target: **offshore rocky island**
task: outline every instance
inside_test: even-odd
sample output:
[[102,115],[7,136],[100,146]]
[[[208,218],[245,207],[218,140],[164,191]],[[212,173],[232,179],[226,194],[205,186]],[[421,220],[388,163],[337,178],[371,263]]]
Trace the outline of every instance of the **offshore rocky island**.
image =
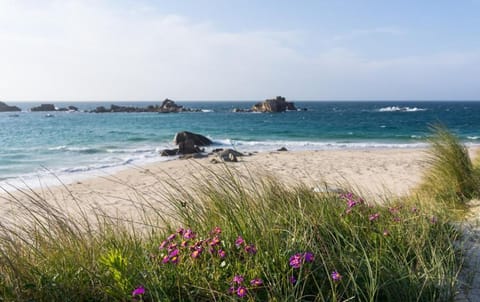
[[[202,112],[202,109],[188,108],[177,104],[172,100],[167,98],[159,105],[150,105],[146,107],[122,106],[113,104],[108,108],[104,106],[99,106],[92,110],[87,111],[91,113],[117,113],[121,112],[132,113],[146,112],[167,113],[194,112]],[[234,108],[231,112],[276,112],[295,111],[300,110],[295,107],[293,102],[287,101],[285,97],[279,96],[273,99],[266,99],[265,101],[257,103],[250,108],[245,109],[239,108]],[[80,111],[77,107],[70,105],[70,106],[58,108],[53,104],[41,104],[41,105],[30,108],[30,112],[44,112],[67,111]],[[0,101],[0,112],[22,111],[18,106],[10,106]],[[308,109],[300,109],[304,111]]]

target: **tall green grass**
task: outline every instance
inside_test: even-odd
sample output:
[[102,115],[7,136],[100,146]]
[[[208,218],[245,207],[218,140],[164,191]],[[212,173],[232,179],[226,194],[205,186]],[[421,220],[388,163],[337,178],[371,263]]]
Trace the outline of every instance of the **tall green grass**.
[[304,186],[288,188],[278,181],[267,178],[243,181],[231,174],[226,176],[214,175],[207,181],[198,180],[198,185],[194,191],[172,190],[167,205],[147,201],[140,209],[136,223],[110,219],[100,212],[94,212],[95,222],[83,215],[72,216],[36,196],[23,206],[25,220],[15,225],[3,224],[0,229],[0,300],[9,301],[280,301],[453,301],[460,262],[454,244],[459,235],[449,222],[448,215],[440,208],[422,207],[421,203],[414,200],[395,202],[382,206],[371,204],[354,194],[316,193]]
[[479,167],[475,168],[470,158],[467,148],[459,141],[457,137],[450,132],[443,126],[436,125],[431,127],[432,133],[430,141],[431,146],[428,151],[428,158],[427,162],[429,167],[420,190],[425,195],[431,196],[436,200],[444,201],[453,205],[463,204],[468,200],[480,197],[480,178]]

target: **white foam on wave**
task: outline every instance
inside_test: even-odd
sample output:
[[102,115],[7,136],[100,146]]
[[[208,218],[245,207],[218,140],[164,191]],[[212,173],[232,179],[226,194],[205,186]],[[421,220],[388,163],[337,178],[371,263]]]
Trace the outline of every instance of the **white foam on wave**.
[[387,106],[389,107],[384,107],[377,110],[379,112],[417,112],[424,111],[428,110],[426,108],[410,107],[391,106]]
[[480,139],[480,136],[468,136],[467,139],[472,140],[476,140]]
[[270,141],[245,141],[229,139],[225,139],[221,140],[214,140],[215,147],[231,147],[239,150],[240,151],[273,151],[285,146],[289,150],[295,151],[312,150],[327,150],[350,149],[370,149],[393,148],[424,148],[429,145],[426,143],[409,143],[387,142],[353,141],[288,141],[284,140]]
[[208,109],[201,109],[201,112],[208,113],[214,112],[214,110]]

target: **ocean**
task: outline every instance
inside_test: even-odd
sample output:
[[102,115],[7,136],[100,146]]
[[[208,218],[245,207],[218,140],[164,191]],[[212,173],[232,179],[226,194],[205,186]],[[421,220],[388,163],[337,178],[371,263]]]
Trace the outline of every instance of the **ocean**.
[[[188,108],[202,109],[202,112],[189,112],[173,114],[145,113],[115,113],[61,112],[29,112],[30,108],[39,103],[8,103],[19,107],[24,111],[16,113],[0,113],[0,187],[44,184],[59,177],[64,182],[74,181],[92,175],[104,175],[123,168],[150,162],[175,159],[160,156],[159,151],[166,148],[174,148],[172,141],[175,133],[185,130],[202,134],[212,139],[215,143],[211,148],[229,147],[242,151],[272,151],[282,147],[292,150],[304,150],[382,148],[419,148],[427,146],[427,140],[430,133],[429,126],[436,123],[444,124],[468,145],[480,145],[480,102],[453,101],[449,102],[295,102],[296,108],[306,108],[306,111],[292,111],[281,113],[232,113],[233,108],[249,108],[256,102],[176,102]],[[98,106],[108,107],[112,104],[144,107],[162,102],[82,102],[62,103],[56,102],[57,107],[73,105],[84,111],[92,110]]]

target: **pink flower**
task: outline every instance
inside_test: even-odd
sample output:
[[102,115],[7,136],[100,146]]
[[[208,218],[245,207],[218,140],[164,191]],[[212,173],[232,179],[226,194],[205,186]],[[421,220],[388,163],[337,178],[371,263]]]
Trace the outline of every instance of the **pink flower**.
[[257,249],[256,249],[255,245],[251,244],[245,246],[245,252],[246,252],[250,254],[255,255],[257,253]]
[[241,275],[235,275],[233,279],[233,283],[240,284],[244,282],[244,277]]
[[188,243],[189,242],[185,240],[181,242],[180,246],[183,248],[187,247]]
[[218,256],[221,258],[225,258],[226,256],[226,252],[225,251],[220,249],[218,252]]
[[197,250],[196,250],[191,253],[191,257],[195,259],[196,259],[201,255],[202,251],[201,249]]
[[144,295],[145,293],[145,288],[142,286],[140,286],[136,288],[132,291],[132,296],[135,297],[135,296]]
[[337,282],[342,281],[340,280],[344,277],[341,275],[339,275],[341,274],[337,272],[339,271],[334,271],[331,273],[331,277],[333,281]]
[[290,257],[289,261],[289,265],[294,268],[297,269],[301,266],[303,261],[302,257],[303,255],[299,253],[296,254]]
[[159,249],[163,249],[167,246],[168,242],[169,241],[164,240],[164,242],[163,240],[159,247]]
[[167,250],[170,252],[176,249],[177,249],[177,245],[176,243],[172,243],[168,246]]
[[438,220],[437,219],[435,216],[432,216],[430,220],[430,221],[432,224],[436,224]]
[[164,264],[168,263],[169,261],[170,260],[168,255],[167,255],[163,257],[162,262]]
[[222,231],[220,227],[216,226],[213,230],[212,233],[215,234],[220,234]]
[[314,261],[314,257],[313,253],[309,252],[306,252],[304,255],[305,262],[309,263]]
[[170,262],[174,264],[177,264],[179,260],[178,256],[174,256],[170,258]]
[[370,221],[374,221],[378,219],[380,215],[379,213],[377,213],[370,215],[369,218]]
[[218,236],[216,236],[210,241],[209,245],[211,246],[215,246],[219,244],[220,242],[220,240]]
[[253,286],[259,286],[263,285],[263,280],[259,278],[256,278],[252,280],[251,279],[250,284]]
[[187,229],[184,233],[183,235],[185,239],[194,239],[196,235],[195,234],[191,229]]
[[245,240],[240,236],[239,235],[235,242],[236,247],[238,248],[245,243]]
[[177,256],[178,256],[179,252],[179,251],[178,249],[174,249],[171,253],[170,251],[169,257],[171,258]]
[[168,236],[167,239],[169,241],[171,241],[175,239],[176,238],[176,234],[172,234]]
[[289,277],[289,282],[293,285],[295,285],[297,281],[296,277],[292,275],[292,276]]
[[237,296],[241,297],[242,298],[246,296],[247,294],[247,288],[243,286],[239,286],[237,290]]
[[186,230],[182,228],[178,228],[180,229],[177,229],[177,232],[180,236],[184,236],[183,235],[185,231]]

